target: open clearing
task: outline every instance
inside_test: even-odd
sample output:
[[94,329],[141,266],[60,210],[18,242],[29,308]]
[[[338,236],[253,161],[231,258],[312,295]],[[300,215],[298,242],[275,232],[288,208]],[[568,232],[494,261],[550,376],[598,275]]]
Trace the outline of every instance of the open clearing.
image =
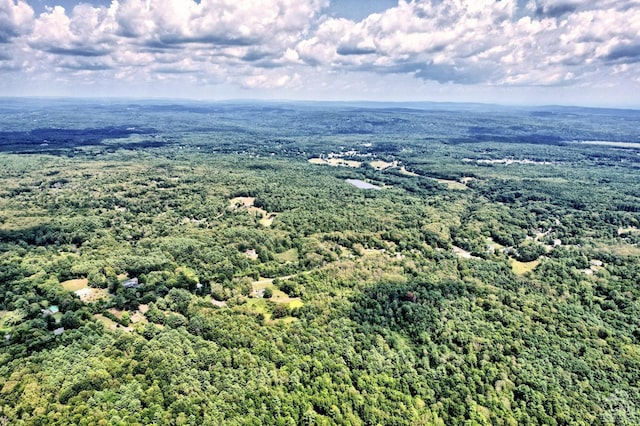
[[75,279],[62,282],[61,284],[64,289],[68,291],[72,291],[84,302],[94,302],[101,299],[109,297],[108,289],[100,289],[88,287],[88,279],[84,278],[82,279]]
[[127,311],[117,309],[115,308],[112,308],[108,309],[109,312],[117,317],[117,318],[122,319],[122,316],[124,312],[126,312]]
[[288,304],[288,306],[292,309],[296,308],[300,308],[304,306],[304,303],[299,299],[291,299],[291,300]]
[[455,246],[453,246],[453,253],[457,255],[457,256],[461,258],[468,259],[475,258],[471,253],[459,247]]
[[[277,303],[288,303],[290,307],[294,307],[290,304],[295,304],[295,307],[302,307],[304,303],[298,298],[290,298],[287,294],[276,288],[273,284],[274,279],[268,278],[270,279],[263,279],[255,281],[252,284],[253,291],[251,293],[254,298],[262,298],[263,292],[264,294],[264,289],[269,288],[273,291],[273,296],[269,299],[264,300],[270,300]],[[291,277],[283,277],[281,279],[285,280]]]
[[409,171],[404,167],[406,166],[402,166],[400,169],[400,173],[407,176],[416,177],[420,176],[420,175],[414,172]]
[[210,300],[212,304],[213,305],[220,308],[228,306],[226,301],[218,301],[211,297]]
[[62,286],[65,290],[70,291],[76,292],[76,291],[84,289],[88,287],[88,279],[84,278],[82,279],[76,279],[65,281],[61,283]]
[[248,209],[249,213],[254,215],[256,218],[260,218],[259,223],[263,226],[267,227],[271,226],[277,214],[275,213],[270,213],[265,210],[261,208],[255,207],[249,207]]
[[250,298],[246,300],[246,307],[252,312],[256,314],[260,314],[264,315],[265,322],[269,323],[272,319],[271,318],[271,313],[269,310],[266,299],[258,298],[259,299],[254,298]]
[[298,250],[295,248],[293,248],[281,253],[277,253],[275,256],[277,259],[283,262],[295,262],[298,258]]
[[346,167],[357,168],[361,167],[361,162],[353,160],[347,160],[340,158],[331,158],[327,160],[327,161],[329,165]]
[[495,241],[491,237],[487,237],[486,242],[487,240],[487,248],[489,252],[495,252],[504,249],[504,246],[500,244]]
[[118,324],[110,319],[100,314],[94,314],[95,318],[104,325],[106,329],[110,330],[114,330],[117,328]]
[[610,245],[597,245],[597,251],[606,253],[610,253],[614,254],[618,256],[640,256],[640,247],[635,245],[627,244],[614,244]]
[[267,227],[271,226],[273,222],[277,215],[277,213],[270,213],[263,209],[258,207],[254,206],[256,198],[254,197],[236,197],[228,201],[232,209],[245,209],[251,214],[258,218],[261,225]]
[[[299,319],[291,316],[281,318],[273,319],[270,311],[268,305],[268,300],[274,300],[272,299],[255,298],[247,299],[245,306],[254,314],[260,314],[264,315],[265,323],[280,323],[289,324],[298,320]],[[287,303],[290,309],[303,307],[303,302],[299,301],[294,301]]]
[[277,215],[276,213],[266,213],[265,211],[265,213],[260,221],[260,225],[267,227],[272,225],[273,221]]
[[130,320],[132,324],[144,323],[148,323],[148,321],[144,315],[139,311],[137,311],[130,316]]
[[124,310],[120,310],[115,308],[110,308],[108,311],[115,316],[121,320],[123,315],[126,311],[129,315],[131,324],[144,323],[148,322],[142,311],[144,310],[146,312],[149,306],[145,305],[146,309],[144,308],[141,310],[139,309],[133,312]]
[[318,158],[310,158],[308,161],[309,163],[314,164],[320,165],[323,164],[328,164],[324,159]]
[[540,264],[540,260],[536,260],[528,262],[520,262],[514,259],[510,260],[513,272],[518,275],[525,274],[527,272],[531,272]]
[[248,208],[253,207],[253,206],[255,202],[255,197],[236,197],[232,199],[229,202],[232,207],[239,208],[243,208],[241,207]]
[[3,206],[2,211],[6,217],[12,219],[0,224],[0,230],[17,230],[44,224],[47,222],[44,218],[36,216],[26,216],[24,212],[16,210],[12,210]]
[[107,318],[99,314],[95,314],[96,318],[105,325],[106,329],[107,329],[111,331],[117,330],[121,330],[130,333],[134,331],[134,328],[130,326],[129,327],[125,327],[119,324],[114,322]]
[[397,161],[391,162],[387,162],[380,160],[375,160],[377,161],[372,161],[368,164],[372,167],[380,171],[384,170],[388,168],[392,168],[397,167],[398,163]]
[[635,227],[629,227],[625,228],[619,228],[618,231],[618,235],[627,234],[633,234],[640,233],[640,229],[639,229]]
[[0,330],[6,327],[10,327],[20,323],[23,319],[23,315],[16,311],[0,311]]
[[99,289],[86,287],[75,292],[80,298],[84,302],[94,302],[101,299],[108,298],[109,296],[108,289]]
[[75,292],[80,298],[84,302],[92,302],[109,297],[109,291],[105,288],[92,288],[88,287]]
[[353,160],[347,160],[340,158],[331,158],[327,159],[317,158],[312,158],[307,161],[312,164],[323,165],[328,165],[336,167],[346,167],[357,168],[361,167],[361,162]]
[[451,180],[441,179],[437,179],[438,183],[446,185],[449,190],[467,190],[468,188],[467,186],[457,181]]

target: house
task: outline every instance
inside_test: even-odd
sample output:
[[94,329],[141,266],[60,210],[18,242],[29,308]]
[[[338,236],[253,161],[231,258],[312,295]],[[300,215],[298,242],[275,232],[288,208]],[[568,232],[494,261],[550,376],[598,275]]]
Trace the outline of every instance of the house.
[[122,286],[127,289],[130,288],[138,288],[140,285],[139,281],[137,277],[135,277],[133,278],[122,282]]
[[53,334],[57,336],[63,334],[65,330],[65,328],[64,327],[60,327],[54,330],[53,329]]
[[52,305],[45,309],[42,309],[42,312],[44,316],[53,315],[59,312],[59,310],[58,306],[54,305]]

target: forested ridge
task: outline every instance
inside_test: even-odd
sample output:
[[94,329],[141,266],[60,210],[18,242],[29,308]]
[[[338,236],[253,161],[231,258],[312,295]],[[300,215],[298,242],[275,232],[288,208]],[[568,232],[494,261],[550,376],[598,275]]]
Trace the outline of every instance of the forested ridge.
[[[0,424],[171,425],[317,424],[372,425],[438,424],[629,425],[640,424],[640,160],[640,147],[585,144],[579,140],[630,141],[637,136],[638,112],[607,110],[569,109],[529,110],[451,110],[362,108],[327,105],[83,105],[29,102],[0,110],[6,132],[0,132],[0,320]],[[374,189],[360,189],[346,179],[372,184]]]

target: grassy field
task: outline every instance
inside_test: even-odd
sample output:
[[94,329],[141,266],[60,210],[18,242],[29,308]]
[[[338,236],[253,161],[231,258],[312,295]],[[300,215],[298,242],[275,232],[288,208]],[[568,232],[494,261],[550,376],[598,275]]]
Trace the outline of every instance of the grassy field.
[[258,207],[254,207],[255,201],[255,197],[235,197],[229,201],[230,207],[234,209],[245,209],[251,214],[256,217],[260,217],[259,223],[263,226],[268,227],[272,224],[276,216],[276,213],[270,213],[263,209]]
[[[270,301],[279,304],[287,304],[290,309],[304,307],[304,302],[299,298],[292,298],[282,291],[276,288],[273,284],[274,279],[261,279],[263,280],[254,281],[252,285],[253,289],[253,298],[248,298],[247,301],[248,306],[255,312],[264,314],[266,319],[270,319],[270,313],[268,312],[267,303]],[[271,298],[265,299],[259,296],[265,288],[270,288],[273,292]]]
[[10,327],[20,323],[24,317],[19,312],[13,311],[0,311],[0,330],[4,331],[5,329],[9,329]]
[[83,302],[94,302],[98,300],[103,299],[110,297],[108,289],[100,289],[85,287],[80,289],[75,291],[75,292],[80,298]]
[[78,294],[82,301],[87,302],[93,302],[105,298],[109,296],[108,289],[100,289],[88,287],[88,279],[83,278],[81,279],[75,279],[62,282],[61,284],[64,289],[68,291],[72,291]]
[[417,173],[409,171],[404,167],[406,166],[402,166],[400,169],[400,173],[407,176],[408,176],[416,177],[421,176],[417,174]]
[[117,326],[117,323],[116,323],[110,319],[100,314],[95,314],[97,315],[94,315],[96,319],[104,325],[106,329],[111,330],[115,330]]
[[347,160],[340,158],[320,159],[322,158],[312,158],[308,160],[309,163],[319,165],[329,165],[338,167],[343,167],[360,168],[362,163],[358,161],[351,160]]
[[324,159],[318,158],[310,158],[308,161],[309,163],[318,165],[327,164],[327,163]]
[[263,216],[261,220],[260,218],[260,223],[261,225],[266,227],[271,226],[273,222],[276,217],[276,213],[267,213],[266,210]]
[[391,167],[395,167],[397,166],[397,162],[392,163],[379,160],[375,161],[373,161],[369,163],[371,167],[372,167],[378,170],[384,170]]
[[627,234],[635,234],[640,233],[640,229],[639,229],[635,227],[629,227],[625,228],[619,228],[618,231],[618,235]]
[[298,308],[300,308],[304,306],[304,302],[303,302],[298,298],[294,298],[296,299],[291,299],[288,305],[291,309]]
[[328,164],[332,165],[333,166],[339,166],[357,168],[361,167],[362,162],[351,160],[345,160],[341,158],[331,158],[327,160]]
[[88,279],[84,278],[82,279],[75,279],[62,282],[61,284],[64,289],[68,291],[72,291],[74,292],[88,287]]
[[[274,319],[269,309],[269,300],[276,302],[274,299],[253,298],[249,298],[244,306],[250,311],[255,314],[263,314],[266,323],[284,323],[286,324],[294,322],[299,319],[291,316]],[[289,299],[288,306],[290,309],[302,307],[304,305],[302,301],[298,299]]]
[[437,179],[438,183],[446,185],[449,190],[467,190],[468,188],[467,186],[459,182],[451,180],[441,179]]
[[497,250],[505,248],[504,247],[504,246],[495,241],[493,238],[489,237],[487,237],[486,242],[487,240],[487,245],[492,246]]
[[247,302],[245,306],[252,312],[256,314],[262,314],[267,322],[271,320],[271,314],[268,308],[266,299],[258,298],[250,298],[245,302]]
[[453,246],[453,253],[460,257],[460,258],[469,259],[475,257],[471,255],[471,253],[459,247]]
[[619,243],[620,244],[602,245],[596,245],[597,250],[601,252],[613,254],[619,256],[640,256],[640,247],[633,245],[629,244]]
[[520,262],[512,258],[510,262],[512,267],[513,272],[519,275],[525,274],[527,272],[531,272],[540,264],[540,260],[536,260],[528,262]]
[[229,204],[233,207],[240,207],[249,208],[253,206],[255,202],[255,197],[236,197],[230,200],[229,199]]
[[280,261],[285,262],[293,262],[297,260],[298,258],[298,250],[295,248],[293,248],[281,253],[277,253],[275,257]]
[[273,279],[265,279],[253,283],[253,291],[255,295],[262,290],[269,288],[272,290],[273,294],[271,300],[277,303],[286,303],[296,299],[290,297],[285,293],[277,289],[273,284]]

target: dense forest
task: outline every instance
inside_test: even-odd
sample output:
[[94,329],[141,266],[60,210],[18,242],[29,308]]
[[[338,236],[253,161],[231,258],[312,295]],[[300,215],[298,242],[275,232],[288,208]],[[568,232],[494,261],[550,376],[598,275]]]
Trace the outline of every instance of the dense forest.
[[640,111],[556,107],[532,108],[438,104],[330,104],[109,102],[5,99],[0,114],[0,424],[13,425],[298,425],[492,425],[640,425]]

